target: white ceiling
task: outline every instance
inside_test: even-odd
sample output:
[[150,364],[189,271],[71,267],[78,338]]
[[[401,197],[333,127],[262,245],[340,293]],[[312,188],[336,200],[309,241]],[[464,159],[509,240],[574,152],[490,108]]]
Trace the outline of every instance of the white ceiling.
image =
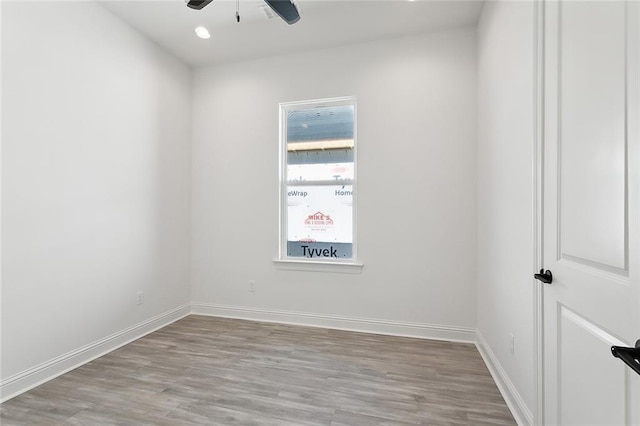
[[[475,24],[482,8],[481,0],[421,0],[411,2],[406,0],[296,0],[302,15],[300,21],[292,25],[288,25],[278,17],[267,19],[264,0],[239,0],[241,23],[235,21],[236,0],[215,0],[200,11],[189,9],[184,0],[160,0],[122,1],[98,0],[108,9],[147,37],[174,54],[185,63],[194,67],[329,47]],[[200,25],[207,27],[212,35],[210,40],[202,40],[195,36],[194,29]]]

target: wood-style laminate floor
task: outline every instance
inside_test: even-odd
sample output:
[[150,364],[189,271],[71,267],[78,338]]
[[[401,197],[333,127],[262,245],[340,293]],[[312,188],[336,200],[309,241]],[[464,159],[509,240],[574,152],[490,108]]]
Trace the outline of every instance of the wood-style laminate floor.
[[514,420],[474,345],[369,334],[200,316],[189,316],[0,405],[0,421],[2,425],[291,425],[514,425]]

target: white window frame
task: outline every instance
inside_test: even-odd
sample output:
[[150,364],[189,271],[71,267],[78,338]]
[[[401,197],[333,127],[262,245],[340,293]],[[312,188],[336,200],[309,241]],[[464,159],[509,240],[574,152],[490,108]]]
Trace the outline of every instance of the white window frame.
[[[279,227],[278,258],[273,261],[280,269],[313,271],[359,273],[363,266],[357,259],[357,186],[357,105],[356,98],[352,96],[342,97],[279,103]],[[287,252],[288,233],[287,228],[288,224],[287,169],[288,160],[287,133],[287,112],[294,110],[334,106],[353,105],[354,111],[353,136],[353,152],[354,174],[352,185],[352,257],[348,259],[315,258],[288,257]]]

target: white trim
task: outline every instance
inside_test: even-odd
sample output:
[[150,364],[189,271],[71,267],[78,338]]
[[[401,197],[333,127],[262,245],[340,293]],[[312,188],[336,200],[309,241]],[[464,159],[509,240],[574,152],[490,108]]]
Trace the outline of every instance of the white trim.
[[[2,169],[2,136],[4,133],[2,130],[3,122],[2,118],[3,114],[0,114],[0,219],[2,216],[2,176],[3,176]],[[1,242],[3,241],[2,236],[2,220],[0,220],[0,318],[5,318],[2,312],[2,291],[3,287],[2,282],[2,278],[4,274],[1,273],[2,269],[2,246]],[[0,54],[0,98],[2,98],[3,89],[2,82],[4,81],[2,78],[2,59]],[[0,47],[2,44],[2,10],[3,6],[0,0]],[[1,336],[2,332],[0,326],[0,350],[2,348]],[[0,402],[2,401],[1,396],[2,396],[1,387],[0,388]],[[2,352],[0,351],[0,362],[2,357]],[[1,373],[1,366],[0,371]]]
[[275,310],[201,303],[193,303],[192,308],[192,314],[268,322],[316,327],[397,336],[471,343],[475,341],[476,329],[469,327],[450,326],[361,318]]
[[534,424],[533,416],[530,410],[503,368],[480,332],[477,332],[476,346],[499,390],[518,425],[523,426],[529,426]]
[[183,305],[101,339],[23,371],[5,379],[0,382],[0,402],[4,402],[16,396],[72,370],[159,329],[168,325],[190,314],[190,305]]
[[[533,270],[537,271],[543,268],[543,198],[544,122],[544,73],[545,59],[544,55],[545,29],[545,7],[544,0],[535,0],[534,7],[534,118],[533,177],[533,240],[534,244],[533,257]],[[532,279],[534,283],[533,292],[533,331],[534,339],[533,343],[534,357],[534,424],[542,424],[544,420],[544,370],[543,287],[542,283]]]
[[273,261],[277,268],[284,270],[307,271],[321,272],[344,273],[359,274],[364,266],[362,263],[341,262],[337,261],[332,262],[326,261],[325,262],[319,261],[296,260],[288,259],[274,259]]
[[[288,151],[285,147],[286,136],[286,122],[287,118],[285,111],[332,106],[349,105],[353,106],[354,112],[352,148],[353,152],[354,175],[351,183],[352,189],[352,256],[351,261],[355,263],[358,259],[357,254],[357,193],[357,171],[358,167],[357,152],[357,96],[345,96],[343,97],[327,98],[301,101],[285,102],[279,104],[279,165],[278,176],[279,200],[278,223],[279,234],[278,247],[278,259],[282,261],[291,260],[297,260],[297,258],[288,258],[286,249],[288,237],[287,236],[287,195],[287,157]],[[307,267],[301,270],[314,270]]]

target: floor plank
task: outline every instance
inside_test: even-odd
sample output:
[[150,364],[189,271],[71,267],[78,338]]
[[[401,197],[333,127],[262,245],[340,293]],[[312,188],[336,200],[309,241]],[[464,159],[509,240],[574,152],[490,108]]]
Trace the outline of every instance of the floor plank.
[[436,341],[192,315],[106,355],[0,405],[0,424],[6,425],[328,425],[515,425],[514,420],[474,345],[470,344]]

